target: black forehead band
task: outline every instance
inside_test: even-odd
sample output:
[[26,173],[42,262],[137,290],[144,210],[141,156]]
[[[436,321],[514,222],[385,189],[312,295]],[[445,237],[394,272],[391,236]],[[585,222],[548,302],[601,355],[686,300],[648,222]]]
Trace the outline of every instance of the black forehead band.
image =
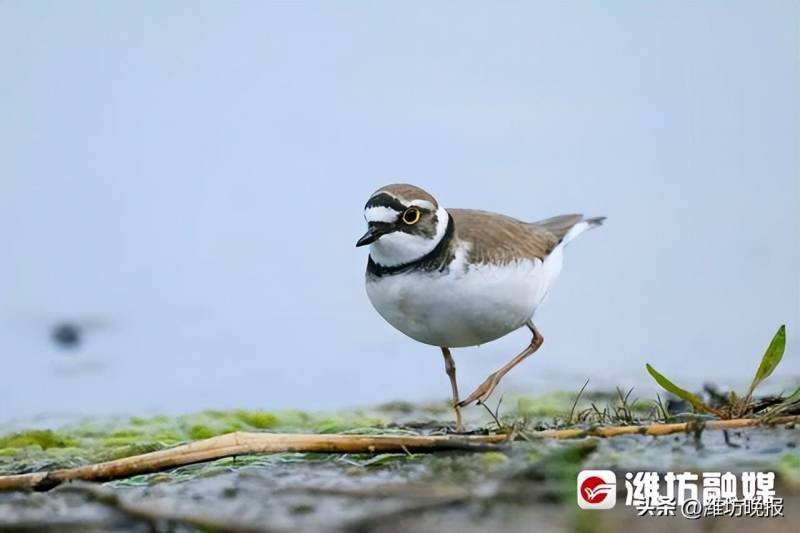
[[386,207],[402,213],[407,207],[394,197],[386,193],[380,193],[370,198],[365,207],[365,209],[376,207]]

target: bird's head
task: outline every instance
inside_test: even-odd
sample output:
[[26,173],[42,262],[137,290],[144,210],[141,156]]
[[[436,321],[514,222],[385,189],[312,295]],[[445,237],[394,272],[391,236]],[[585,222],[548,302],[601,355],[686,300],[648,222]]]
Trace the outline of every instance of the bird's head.
[[446,210],[440,206],[434,197],[422,189],[409,184],[394,184],[382,187],[372,194],[366,204],[364,214],[368,227],[366,233],[357,241],[356,246],[371,245],[370,254],[375,263],[388,267],[396,266],[412,262],[421,258],[433,250],[439,243],[445,234],[449,221],[449,216]]

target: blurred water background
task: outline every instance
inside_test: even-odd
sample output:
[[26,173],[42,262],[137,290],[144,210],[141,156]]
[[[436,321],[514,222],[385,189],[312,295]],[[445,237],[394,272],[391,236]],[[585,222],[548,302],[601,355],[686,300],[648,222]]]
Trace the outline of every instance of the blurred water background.
[[[0,422],[39,415],[176,412],[229,407],[333,409],[392,400],[443,400],[450,394],[440,352],[398,334],[373,311],[363,290],[366,251],[353,247],[364,228],[361,209],[371,191],[388,182],[407,181],[425,187],[447,206],[484,208],[531,220],[573,211],[609,216],[607,225],[570,245],[561,280],[536,318],[546,345],[505,380],[504,390],[577,390],[588,376],[594,386],[650,387],[645,361],[684,384],[747,382],[778,324],[787,323],[790,344],[776,384],[800,374],[800,192],[800,75],[797,2],[620,3],[350,2],[2,2],[0,10]],[[522,330],[483,347],[455,351],[462,389],[467,392],[529,341]],[[82,326],[82,343],[67,349],[51,340],[52,326],[65,322]]]

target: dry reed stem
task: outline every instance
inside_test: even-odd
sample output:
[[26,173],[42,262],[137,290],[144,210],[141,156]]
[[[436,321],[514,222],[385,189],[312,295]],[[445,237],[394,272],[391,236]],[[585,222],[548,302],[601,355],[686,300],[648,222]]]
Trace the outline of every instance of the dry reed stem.
[[622,426],[601,426],[584,429],[577,428],[573,429],[548,430],[526,433],[526,436],[536,438],[551,438],[562,439],[579,438],[591,436],[604,437],[613,437],[633,434],[655,436],[660,436],[691,431],[698,429],[739,429],[764,425],[769,426],[790,424],[800,422],[800,416],[775,417],[766,424],[758,419],[703,420],[677,423],[642,425]]

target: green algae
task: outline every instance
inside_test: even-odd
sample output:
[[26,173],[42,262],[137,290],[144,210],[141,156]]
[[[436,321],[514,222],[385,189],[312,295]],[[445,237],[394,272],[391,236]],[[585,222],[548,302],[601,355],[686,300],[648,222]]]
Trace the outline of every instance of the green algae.
[[104,450],[98,450],[96,456],[98,460],[106,461],[113,460],[156,451],[166,448],[167,446],[160,442],[154,442],[141,442],[132,444],[128,444],[120,446],[112,446]]
[[0,449],[17,449],[35,446],[45,450],[52,448],[61,448],[72,447],[76,445],[77,441],[66,435],[60,434],[51,430],[29,430],[8,435],[4,437],[0,437]]
[[508,464],[510,460],[508,456],[501,452],[485,452],[480,455],[480,461],[481,465],[485,467],[490,469],[502,466]]
[[777,463],[775,469],[781,479],[789,486],[794,489],[800,489],[800,453],[793,452],[783,455]]
[[387,420],[358,411],[320,416],[296,410],[276,412],[260,410],[236,410],[228,411],[210,410],[196,413],[172,417],[160,415],[149,417],[132,417],[125,419],[97,420],[65,426],[56,430],[27,430],[0,437],[0,475],[28,471],[76,466],[126,457],[157,450],[187,442],[205,439],[237,431],[266,431],[324,433],[338,433],[363,430],[381,431]]
[[206,425],[191,425],[187,431],[188,437],[192,440],[200,440],[210,438],[218,435],[219,433]]
[[542,417],[547,417],[562,416],[567,413],[571,405],[574,400],[574,396],[565,392],[558,392],[535,397],[527,396],[521,396],[517,398],[516,409],[511,412],[512,416],[517,416],[527,420]]
[[264,411],[250,411],[241,410],[233,412],[235,416],[245,424],[256,429],[267,429],[275,427],[279,424],[279,419],[275,414]]
[[380,406],[370,411],[359,410],[320,415],[298,410],[273,411],[259,410],[210,410],[178,416],[159,415],[148,417],[135,416],[121,419],[97,419],[69,425],[56,429],[22,431],[0,437],[0,474],[6,474],[75,466],[126,457],[158,450],[183,443],[209,438],[237,431],[262,431],[312,433],[347,433],[413,435],[419,432],[397,424],[390,427],[394,415],[432,417],[447,417],[451,412],[444,401],[417,405],[406,402],[395,402]]

